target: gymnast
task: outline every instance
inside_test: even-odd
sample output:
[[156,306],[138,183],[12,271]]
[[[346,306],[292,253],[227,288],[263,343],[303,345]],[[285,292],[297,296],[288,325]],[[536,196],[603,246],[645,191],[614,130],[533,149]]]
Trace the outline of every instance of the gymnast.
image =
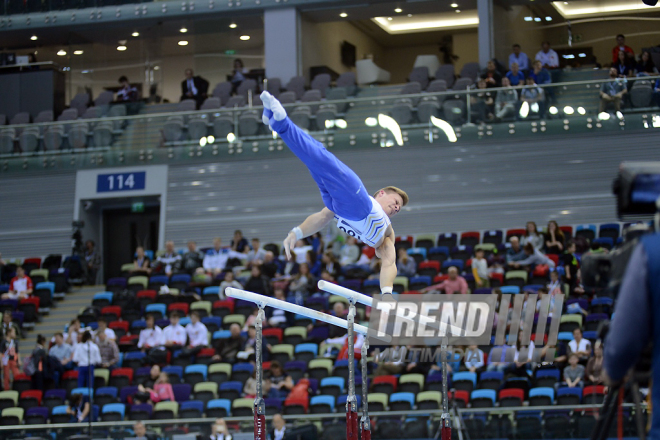
[[359,177],[347,166],[339,160],[320,143],[304,132],[289,119],[281,103],[269,93],[265,91],[260,95],[264,106],[263,122],[279,135],[295,155],[306,165],[319,188],[325,206],[322,210],[307,217],[303,223],[291,230],[283,243],[287,258],[291,259],[291,252],[297,241],[314,234],[323,228],[334,219],[341,230],[375,249],[377,257],[381,258],[380,285],[382,293],[392,294],[394,280],[397,274],[395,246],[395,236],[390,219],[399,212],[408,202],[408,194],[395,186],[388,186],[377,191],[373,196],[369,195]]

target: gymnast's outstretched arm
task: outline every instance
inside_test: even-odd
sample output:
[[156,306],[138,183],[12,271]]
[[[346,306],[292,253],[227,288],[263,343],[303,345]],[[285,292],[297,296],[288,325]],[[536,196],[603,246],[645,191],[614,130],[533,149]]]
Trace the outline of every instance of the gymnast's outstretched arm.
[[392,293],[393,286],[395,277],[397,276],[395,243],[395,236],[393,230],[391,230],[390,234],[386,235],[381,246],[376,249],[376,254],[381,260],[380,282],[381,292],[384,293]]
[[292,229],[286,238],[283,243],[284,249],[287,255],[287,259],[291,259],[291,251],[295,246],[298,240],[312,235],[324,228],[326,225],[334,219],[334,213],[327,208],[323,208],[322,210],[307,217],[301,225]]

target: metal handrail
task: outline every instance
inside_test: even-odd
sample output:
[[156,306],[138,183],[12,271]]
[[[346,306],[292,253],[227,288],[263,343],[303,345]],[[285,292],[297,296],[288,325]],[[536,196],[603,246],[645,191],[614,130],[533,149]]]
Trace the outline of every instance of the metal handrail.
[[56,63],[51,61],[48,61],[44,62],[39,62],[23,64],[17,64],[0,66],[0,70],[5,69],[12,69],[29,67],[38,66],[36,67],[43,66],[51,66],[56,68],[59,69],[60,65]]

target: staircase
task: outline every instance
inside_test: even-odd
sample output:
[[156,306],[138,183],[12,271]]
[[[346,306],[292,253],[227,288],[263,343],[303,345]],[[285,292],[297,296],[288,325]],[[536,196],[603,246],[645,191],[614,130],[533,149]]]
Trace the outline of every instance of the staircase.
[[27,333],[25,338],[21,339],[22,353],[30,353],[36,343],[36,339],[37,335],[42,334],[49,340],[56,332],[62,332],[67,324],[78,315],[81,308],[91,305],[94,294],[105,290],[104,286],[85,286],[81,288],[72,288],[71,292],[67,293],[63,301],[56,302],[55,306],[50,308],[50,314],[41,316],[41,321],[36,324],[34,328]]

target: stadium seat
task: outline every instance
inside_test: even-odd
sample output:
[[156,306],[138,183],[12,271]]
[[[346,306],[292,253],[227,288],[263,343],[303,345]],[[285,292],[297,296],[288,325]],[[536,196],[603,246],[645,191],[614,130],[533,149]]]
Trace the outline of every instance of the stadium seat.
[[561,332],[572,332],[576,329],[582,327],[582,314],[568,314],[566,315],[562,315],[560,319],[560,323],[559,330]]
[[231,405],[231,401],[227,399],[213,399],[208,402],[206,408],[206,416],[213,418],[220,418],[229,416],[230,412]]
[[294,358],[297,360],[304,361],[308,363],[318,355],[318,350],[319,348],[317,344],[313,343],[303,343],[295,346],[294,349]]
[[605,297],[600,297],[596,298],[593,298],[589,307],[589,312],[593,314],[601,313],[610,314],[613,306],[613,299]]
[[71,419],[71,415],[67,413],[69,407],[66,405],[61,405],[53,408],[51,412],[50,422],[55,424],[60,423],[69,423]]
[[493,244],[497,246],[498,245],[502,244],[503,236],[503,234],[501,230],[488,230],[490,231],[485,231],[483,235],[482,243],[487,244]]
[[221,383],[230,379],[231,375],[231,364],[225,363],[213,363],[208,366],[208,381],[217,383]]
[[205,402],[198,400],[193,400],[181,403],[179,408],[178,417],[182,419],[195,418],[201,418],[203,414]]
[[604,386],[600,385],[593,385],[589,386],[585,386],[582,392],[583,402],[586,404],[594,404],[598,405],[602,404],[605,398],[605,394]]
[[162,368],[162,372],[167,373],[169,378],[170,383],[175,384],[181,383],[183,379],[183,367],[181,366],[168,365]]
[[146,353],[139,351],[129,352],[125,353],[122,363],[123,367],[128,369],[135,370],[143,365],[146,358]]
[[417,410],[436,410],[440,409],[442,398],[442,394],[438,391],[424,391],[417,394],[416,396]]
[[470,393],[470,403],[472,408],[489,408],[495,406],[496,394],[496,390],[484,389],[478,389],[480,390],[475,390]]
[[367,396],[367,400],[370,411],[386,411],[388,404],[388,394],[384,393],[369,393]]
[[200,401],[205,404],[210,401],[217,397],[218,387],[218,383],[214,382],[200,382],[195,384],[193,390],[193,397],[196,401]]
[[15,407],[18,405],[19,393],[18,391],[10,390],[5,391],[0,391],[0,410],[3,410],[5,408]]
[[198,383],[207,381],[208,366],[200,364],[193,364],[185,367],[183,377],[183,381],[188,384],[192,386]]
[[476,373],[468,372],[456,372],[452,374],[452,381],[453,387],[457,390],[461,390],[465,391],[470,392],[476,387],[477,383],[477,377]]
[[49,409],[45,407],[33,407],[26,410],[25,414],[24,421],[26,425],[37,425],[46,424],[49,416]]
[[116,387],[119,389],[131,385],[134,373],[133,369],[129,368],[120,368],[113,370],[110,374],[110,379],[108,385]]
[[115,387],[102,387],[97,389],[94,398],[94,403],[102,407],[107,404],[112,403],[117,403],[118,389]]
[[407,392],[398,392],[390,395],[389,400],[389,409],[393,411],[408,411],[413,409],[415,396],[413,393]]
[[321,378],[319,392],[325,395],[331,395],[336,398],[343,393],[345,385],[345,381],[343,377],[327,377],[322,379]]
[[427,276],[431,278],[435,277],[440,271],[440,261],[424,261],[418,265],[418,269],[417,271],[420,276]]
[[148,404],[133,404],[130,408],[128,415],[131,421],[141,421],[150,419],[153,411],[152,405]]
[[554,404],[554,396],[555,392],[553,387],[539,387],[530,389],[529,394],[529,406],[548,406]]
[[158,420],[163,420],[177,418],[179,406],[178,402],[171,402],[165,401],[163,402],[159,402],[155,404],[153,413],[152,418]]
[[22,408],[17,407],[15,408],[6,408],[2,410],[1,415],[0,424],[4,426],[19,425],[22,423],[25,410]]
[[307,414],[308,410],[309,403],[307,398],[288,398],[284,403],[283,414],[286,415]]
[[416,394],[423,390],[424,384],[424,375],[417,373],[412,374],[404,374],[399,377],[397,392],[411,392],[414,394]]
[[123,421],[125,413],[126,408],[124,404],[118,403],[110,403],[112,404],[107,404],[102,407],[101,416],[103,421],[106,422]]
[[312,396],[310,400],[309,409],[311,414],[318,414],[329,413],[334,412],[335,408],[335,402],[336,396],[328,395],[320,395],[316,396]]
[[387,395],[391,395],[392,393],[396,392],[397,388],[398,380],[396,376],[390,375],[383,376],[378,376],[374,377],[372,383],[371,388],[371,392],[376,393],[382,393]]
[[481,373],[479,378],[478,387],[480,389],[486,389],[499,390],[503,382],[504,378],[504,373],[497,371],[485,371]]
[[468,231],[470,232],[465,232],[461,234],[459,243],[460,245],[473,247],[480,243],[480,233],[477,231]]
[[458,391],[451,392],[448,394],[448,398],[453,401],[455,405],[456,405],[460,408],[466,408],[468,403],[469,397],[469,395],[467,391],[462,391],[456,390]]
[[504,389],[500,390],[499,395],[499,403],[500,407],[515,407],[522,406],[524,398],[524,391],[520,389],[514,388]]
[[[43,405],[51,410],[57,406],[64,405],[66,397],[66,390],[62,389],[53,389],[46,391],[43,400]],[[0,392],[0,396],[2,395]]]
[[601,322],[609,320],[609,316],[604,313],[593,313],[586,316],[585,320],[585,324],[583,328],[584,331],[597,331],[601,324]]
[[560,376],[560,371],[557,369],[537,369],[535,375],[535,383],[537,388],[555,387],[553,386],[559,382]]
[[449,258],[449,248],[445,246],[436,246],[438,247],[433,247],[429,249],[428,253],[428,257],[430,261],[436,261],[441,264]]
[[575,237],[579,237],[587,239],[589,242],[593,242],[593,241],[596,236],[596,226],[592,224],[587,224],[583,225],[578,225],[576,228]]
[[582,391],[580,388],[576,388],[562,387],[557,390],[557,399],[556,401],[557,405],[580,405],[582,398]]

